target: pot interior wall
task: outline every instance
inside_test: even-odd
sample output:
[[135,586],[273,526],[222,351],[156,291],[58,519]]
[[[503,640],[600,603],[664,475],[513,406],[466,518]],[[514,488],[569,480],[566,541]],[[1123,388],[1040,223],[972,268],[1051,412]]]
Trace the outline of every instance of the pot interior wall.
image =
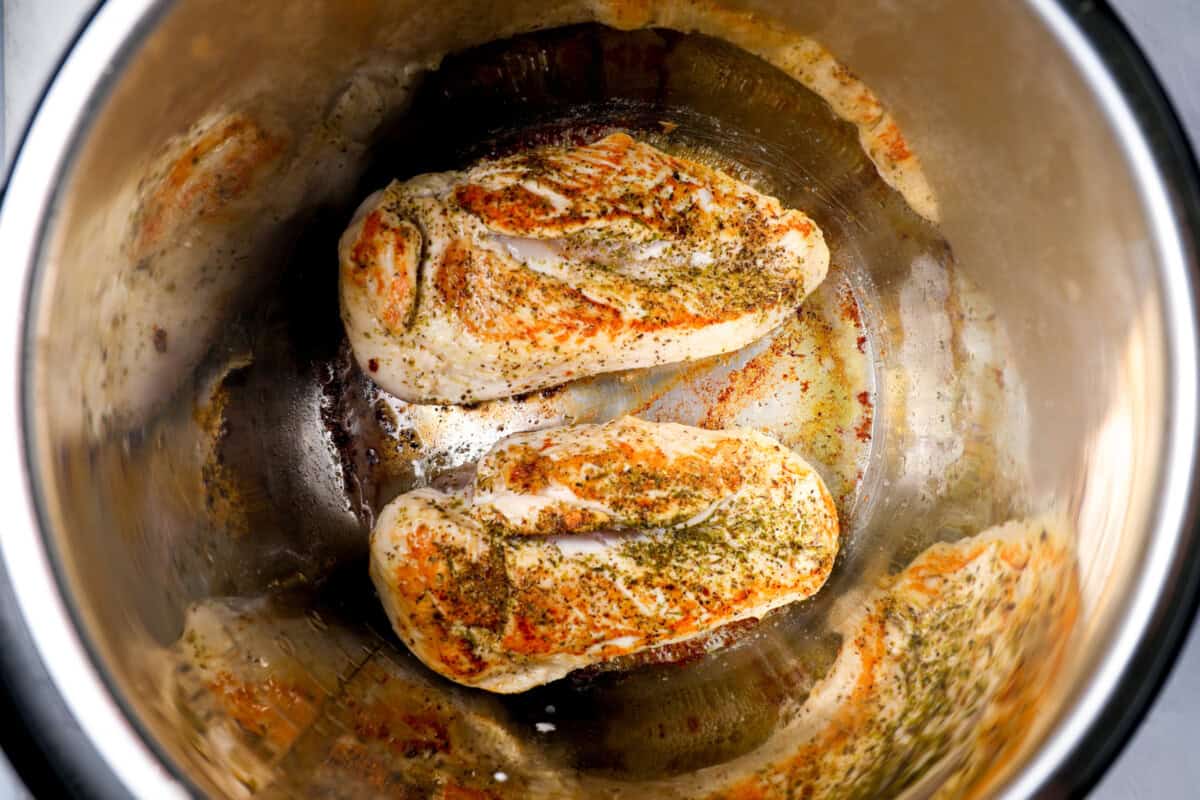
[[[422,791],[481,774],[492,793],[690,793],[770,746],[845,645],[838,625],[864,593],[936,542],[952,542],[1015,519],[1053,525],[1075,544],[1082,607],[1067,661],[1032,643],[1021,655],[1045,681],[1026,747],[1055,720],[1100,653],[1143,557],[1159,479],[1167,379],[1158,258],[1135,172],[1093,92],[1037,14],[1017,4],[943,2],[758,5],[755,12],[825,44],[896,113],[939,198],[940,224],[921,218],[877,173],[852,126],[782,71],[720,39],[638,22],[684,18],[643,4],[239,2],[178,2],[142,41],[131,42],[123,68],[80,141],[49,230],[34,303],[29,384],[40,482],[57,555],[87,636],[118,691],[180,769],[205,790],[235,795]],[[829,238],[835,269],[795,324],[796,341],[838,357],[828,399],[868,397],[845,419],[796,429],[792,443],[837,483],[847,542],[836,574],[821,596],[766,622],[750,641],[686,664],[565,681],[517,698],[486,697],[433,677],[392,638],[365,577],[366,536],[376,510],[396,493],[469,463],[503,431],[631,413],[698,423],[719,409],[692,373],[668,369],[465,410],[415,408],[380,394],[349,358],[337,313],[336,240],[359,199],[393,178],[450,168],[536,141],[580,141],[619,128],[722,166],[811,214]],[[203,133],[225,126],[248,150],[218,209],[155,191],[178,177],[162,166],[186,152],[204,169]],[[950,741],[913,735],[899,765],[871,791],[921,791],[964,755]],[[758,351],[707,364],[704,377],[735,382]],[[721,419],[755,422],[772,395],[770,384]],[[836,340],[851,316],[859,330],[845,349]]]

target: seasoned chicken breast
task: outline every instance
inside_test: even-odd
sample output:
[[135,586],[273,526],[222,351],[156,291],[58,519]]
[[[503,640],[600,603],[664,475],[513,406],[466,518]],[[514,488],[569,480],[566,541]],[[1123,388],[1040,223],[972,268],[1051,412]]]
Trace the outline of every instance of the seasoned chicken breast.
[[669,423],[655,424],[628,417],[602,425],[585,425],[519,434],[503,440],[481,460],[473,484],[455,492],[424,488],[400,496],[382,510],[371,538],[371,575],[395,630],[421,661],[453,681],[498,692],[518,692],[561,677],[576,669],[652,648],[688,640],[814,594],[825,583],[838,549],[838,523],[834,504],[819,476],[799,457],[770,438],[749,430],[710,431]]
[[463,403],[509,396],[602,372],[696,359],[740,348],[780,324],[825,277],[829,257],[821,232],[809,218],[715,169],[664,152],[616,132],[584,147],[540,147],[516,155],[478,163],[467,171],[424,175],[375,193],[363,203],[340,243],[341,312],[357,360],[383,388],[408,401]]

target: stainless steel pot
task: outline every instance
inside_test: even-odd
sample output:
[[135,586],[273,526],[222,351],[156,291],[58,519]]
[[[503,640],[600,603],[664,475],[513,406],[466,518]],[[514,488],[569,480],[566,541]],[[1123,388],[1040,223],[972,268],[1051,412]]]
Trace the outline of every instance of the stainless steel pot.
[[[0,656],[13,707],[36,743],[27,757],[48,764],[70,786],[99,794],[343,794],[355,787],[319,784],[339,737],[370,737],[337,715],[374,697],[360,682],[377,675],[419,686],[423,703],[444,701],[470,726],[478,752],[536,770],[544,791],[668,792],[670,780],[753,753],[777,723],[775,693],[752,698],[722,676],[756,668],[832,614],[829,604],[806,607],[731,654],[670,674],[661,686],[718,687],[721,744],[672,751],[672,768],[645,742],[545,747],[528,729],[529,707],[494,702],[430,681],[372,619],[368,604],[326,608],[330,587],[367,589],[360,569],[366,527],[381,500],[439,470],[457,468],[496,435],[496,424],[537,424],[622,407],[624,390],[602,381],[531,406],[448,413],[438,423],[370,394],[339,348],[332,256],[337,231],[362,189],[407,169],[506,144],[523,130],[606,124],[655,126],[714,152],[810,212],[831,235],[846,290],[861,307],[870,346],[863,373],[875,399],[874,440],[842,511],[852,536],[828,595],[845,598],[930,545],[1012,519],[1054,517],[1076,545],[1081,612],[1053,682],[1035,687],[1029,731],[991,782],[981,788],[1010,798],[1083,789],[1096,779],[1150,702],[1195,611],[1200,543],[1193,528],[1197,385],[1196,232],[1200,230],[1200,196],[1192,157],[1153,77],[1115,19],[1091,5],[922,1],[749,4],[765,19],[823,43],[887,103],[920,157],[940,210],[934,226],[881,181],[860,149],[853,128],[763,63],[722,43],[677,33],[539,33],[516,44],[490,42],[537,29],[604,19],[636,20],[654,3],[154,2],[105,3],[95,14],[40,105],[12,170],[0,215],[8,335],[2,358],[17,390],[0,398],[15,445],[3,453],[10,522],[3,536],[5,646]],[[225,661],[273,682],[289,669],[304,671],[324,695],[277,698],[247,718],[186,646],[220,639]],[[655,697],[670,706],[692,689],[659,688],[663,674],[562,691],[587,695],[587,713],[637,739]],[[171,171],[220,149],[204,148],[214,125],[249,133],[261,163],[233,159],[205,200],[186,194],[198,185]],[[935,792],[957,751],[917,740],[907,754],[929,767],[888,787],[918,795]],[[255,714],[281,719],[290,732],[280,739]],[[422,786],[448,791],[436,765]],[[565,776],[600,774],[596,784],[555,782]]]

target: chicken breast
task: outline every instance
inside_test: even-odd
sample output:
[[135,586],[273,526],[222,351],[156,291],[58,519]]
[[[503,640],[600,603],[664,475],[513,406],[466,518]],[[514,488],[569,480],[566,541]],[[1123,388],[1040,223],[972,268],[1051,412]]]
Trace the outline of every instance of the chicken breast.
[[627,417],[602,425],[585,425],[519,434],[502,441],[482,459],[472,485],[453,492],[424,488],[400,496],[382,510],[371,536],[371,575],[394,629],[427,666],[459,683],[505,693],[523,691],[592,664],[694,638],[815,594],[826,581],[837,553],[839,529],[834,503],[817,473],[799,457],[770,438],[749,430],[710,431],[669,423],[655,424]]
[[358,362],[386,390],[409,402],[463,403],[505,397],[598,373],[696,359],[741,348],[781,323],[825,277],[829,255],[819,228],[807,217],[715,169],[664,152],[616,132],[584,147],[540,147],[517,155],[479,163],[466,171],[425,175],[393,184],[365,200],[340,242],[341,313]]

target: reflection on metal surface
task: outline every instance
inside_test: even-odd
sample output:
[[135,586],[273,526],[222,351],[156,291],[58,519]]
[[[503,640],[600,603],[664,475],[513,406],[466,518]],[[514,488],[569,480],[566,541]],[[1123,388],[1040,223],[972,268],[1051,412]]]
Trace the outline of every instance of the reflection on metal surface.
[[624,30],[644,28],[664,28],[687,33],[699,33],[723,39],[768,62],[826,101],[835,115],[855,126],[861,146],[885,182],[901,194],[916,212],[934,224],[939,220],[938,200],[922,169],[918,157],[909,146],[896,120],[877,98],[874,92],[819,42],[773,20],[771,16],[740,11],[715,0],[602,0],[596,3],[596,21]]

